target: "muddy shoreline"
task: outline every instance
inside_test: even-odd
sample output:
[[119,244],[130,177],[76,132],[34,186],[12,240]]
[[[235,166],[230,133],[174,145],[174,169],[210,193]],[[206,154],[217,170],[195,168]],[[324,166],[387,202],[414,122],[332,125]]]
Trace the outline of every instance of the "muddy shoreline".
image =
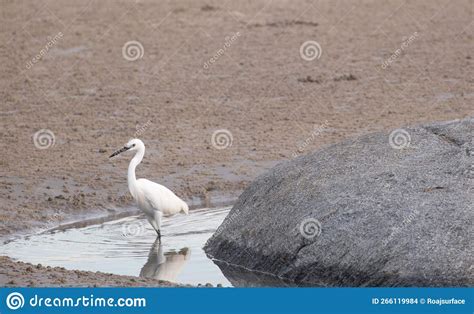
[[[21,3],[8,1],[2,5],[4,22],[1,32],[0,60],[4,69],[0,82],[0,135],[2,146],[0,165],[0,241],[86,218],[120,214],[133,207],[126,183],[126,171],[130,156],[108,160],[108,156],[132,137],[140,137],[147,146],[144,161],[137,169],[137,175],[164,184],[192,204],[203,204],[237,196],[256,176],[277,163],[345,139],[366,133],[433,121],[452,120],[474,115],[474,97],[472,71],[472,7],[470,1],[435,3],[429,0],[413,2],[386,1],[322,2],[303,1],[289,2],[256,1],[250,2],[185,1],[179,3],[159,1],[77,2],[38,2],[27,0]],[[0,285],[75,285],[78,278],[73,272],[59,269],[36,268],[1,257]],[[135,285],[138,279],[85,273],[78,285]],[[317,41],[323,50],[320,58],[311,62],[301,57],[300,48],[305,41]],[[131,61],[124,57],[122,48],[129,41],[140,41],[144,50],[141,58]],[[221,129],[230,133],[226,147],[217,147],[212,135]],[[41,147],[35,139],[42,129],[54,136]],[[60,282],[49,276],[65,277],[65,282]]]
[[[48,287],[52,286],[75,287],[104,287],[124,286],[137,287],[143,286],[150,287],[189,287],[190,285],[181,284],[141,277],[117,275],[109,273],[84,271],[66,269],[63,267],[52,267],[45,265],[27,263],[13,260],[7,256],[0,256],[0,286],[9,287]],[[72,228],[81,228],[139,214],[140,210],[133,206],[124,208],[114,209],[112,214],[111,211],[105,213],[100,210],[90,210],[84,213],[73,215],[66,220],[62,221],[58,225],[51,228],[51,223],[38,224],[34,227],[26,228],[17,232],[0,237],[0,243],[4,244],[29,235],[45,233]],[[190,210],[206,207],[231,206],[235,201],[237,196],[242,191],[237,191],[229,194],[219,193],[219,197],[215,198],[208,194],[205,199],[197,200],[186,200],[190,206]],[[202,286],[213,286],[207,283],[203,283]]]

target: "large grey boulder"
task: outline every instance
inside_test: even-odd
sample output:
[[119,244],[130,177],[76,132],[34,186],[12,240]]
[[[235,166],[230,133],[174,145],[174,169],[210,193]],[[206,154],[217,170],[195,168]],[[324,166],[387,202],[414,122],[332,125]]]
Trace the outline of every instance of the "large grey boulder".
[[[466,119],[405,128],[383,133],[377,133],[346,141],[278,165],[255,180],[242,194],[227,217],[205,247],[207,254],[214,259],[231,281],[238,285],[273,285],[277,282],[321,286],[472,286],[474,282],[473,250],[474,152],[474,117]],[[272,276],[275,280],[258,282],[259,274],[265,277]],[[256,279],[249,283],[248,270],[254,271]],[[239,269],[243,270],[243,278],[239,278]]]

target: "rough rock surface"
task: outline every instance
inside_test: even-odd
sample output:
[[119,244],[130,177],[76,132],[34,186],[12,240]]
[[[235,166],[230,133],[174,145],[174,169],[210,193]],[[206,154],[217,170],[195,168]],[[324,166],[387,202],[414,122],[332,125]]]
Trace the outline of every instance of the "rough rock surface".
[[474,150],[474,118],[465,119],[406,128],[384,133],[376,133],[343,142],[278,165],[255,180],[243,193],[223,223],[205,246],[205,250],[222,267],[225,263],[276,276],[300,285],[343,286],[472,286],[474,282],[473,252]]

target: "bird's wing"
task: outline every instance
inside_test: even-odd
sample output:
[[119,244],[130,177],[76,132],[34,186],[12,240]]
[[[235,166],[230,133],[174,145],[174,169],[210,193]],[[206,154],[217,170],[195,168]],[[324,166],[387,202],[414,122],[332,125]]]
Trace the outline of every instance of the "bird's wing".
[[146,201],[152,209],[162,212],[165,215],[172,215],[184,210],[184,205],[187,211],[187,204],[178,197],[170,190],[166,187],[146,179],[140,179],[136,181],[139,181],[140,188]]

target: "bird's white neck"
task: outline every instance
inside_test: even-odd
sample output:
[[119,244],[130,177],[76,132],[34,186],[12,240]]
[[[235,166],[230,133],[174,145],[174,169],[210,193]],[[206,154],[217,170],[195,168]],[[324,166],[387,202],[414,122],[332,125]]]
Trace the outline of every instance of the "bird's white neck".
[[129,189],[133,197],[135,197],[136,177],[135,170],[137,166],[142,160],[144,156],[144,148],[138,150],[135,155],[132,159],[129,165],[128,170],[128,183]]

